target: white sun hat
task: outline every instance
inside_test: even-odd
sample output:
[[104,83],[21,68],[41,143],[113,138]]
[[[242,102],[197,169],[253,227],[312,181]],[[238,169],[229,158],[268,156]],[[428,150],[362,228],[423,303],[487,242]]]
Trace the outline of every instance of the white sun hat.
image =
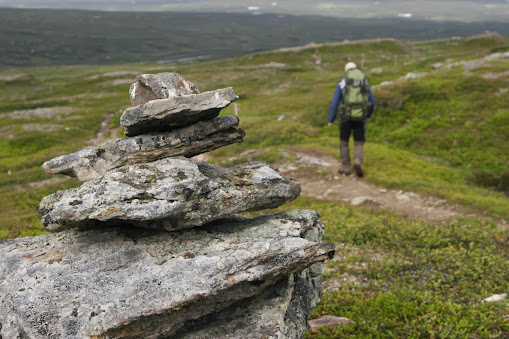
[[345,72],[348,72],[349,70],[357,68],[357,65],[353,62],[348,62],[345,66]]

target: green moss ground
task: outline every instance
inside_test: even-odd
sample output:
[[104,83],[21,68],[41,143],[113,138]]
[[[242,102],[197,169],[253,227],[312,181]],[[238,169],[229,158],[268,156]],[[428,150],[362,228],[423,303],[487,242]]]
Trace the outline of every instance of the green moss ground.
[[507,293],[509,286],[509,234],[507,228],[499,228],[495,223],[463,218],[439,226],[406,218],[386,211],[378,211],[364,207],[352,207],[344,204],[330,203],[302,197],[289,207],[319,210],[326,228],[326,241],[336,243],[338,251],[336,257],[325,269],[326,287],[332,281],[338,281],[337,288],[326,291],[319,307],[314,311],[313,316],[331,315],[346,317],[355,322],[347,327],[336,329],[330,328],[308,333],[309,338],[505,338],[509,332],[509,304],[483,303],[482,299],[497,293]]

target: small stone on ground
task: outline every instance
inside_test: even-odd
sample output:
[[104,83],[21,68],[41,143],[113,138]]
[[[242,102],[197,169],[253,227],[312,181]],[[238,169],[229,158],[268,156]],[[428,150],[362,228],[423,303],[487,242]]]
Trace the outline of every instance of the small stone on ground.
[[507,299],[508,295],[509,294],[506,293],[502,294],[496,294],[484,299],[484,302],[486,302],[490,303],[503,301]]
[[363,204],[367,202],[373,202],[376,200],[372,199],[374,198],[363,196],[360,197],[356,197],[350,200],[350,204],[354,206],[358,206]]
[[317,157],[310,156],[304,155],[297,161],[300,163],[307,163],[312,165],[316,165],[324,167],[328,167],[332,166],[330,163],[323,160]]
[[346,326],[353,322],[347,318],[343,317],[339,317],[331,316],[327,315],[320,318],[311,320],[308,322],[311,329],[317,329],[326,326]]

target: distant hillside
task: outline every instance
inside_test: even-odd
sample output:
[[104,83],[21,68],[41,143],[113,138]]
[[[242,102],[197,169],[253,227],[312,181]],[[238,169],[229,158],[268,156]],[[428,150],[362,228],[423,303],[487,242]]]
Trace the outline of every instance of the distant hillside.
[[401,13],[411,13],[413,18],[429,20],[444,21],[449,20],[470,22],[491,21],[507,21],[508,17],[509,3],[505,0],[433,0],[419,1],[397,0],[335,0],[310,1],[306,0],[278,1],[270,0],[138,0],[68,0],[64,1],[54,0],[0,0],[0,7],[19,8],[43,8],[76,9],[122,11],[156,11],[201,12],[270,13],[300,15],[317,15],[346,18],[395,18]]
[[122,62],[147,61],[174,62],[191,58],[208,59],[231,57],[253,52],[316,42],[351,40],[385,37],[414,40],[420,40],[456,36],[468,36],[490,30],[509,35],[509,23],[483,23],[435,22],[419,20],[391,19],[342,19],[314,16],[299,16],[268,14],[259,15],[232,13],[107,12],[70,10],[36,10],[0,9],[0,68],[53,65],[98,64],[109,64]]

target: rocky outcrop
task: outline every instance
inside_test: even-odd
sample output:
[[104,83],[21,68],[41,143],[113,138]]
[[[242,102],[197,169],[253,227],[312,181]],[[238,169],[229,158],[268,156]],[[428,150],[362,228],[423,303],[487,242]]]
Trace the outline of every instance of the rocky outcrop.
[[199,121],[209,120],[217,117],[220,111],[238,98],[231,87],[214,91],[191,95],[172,97],[167,99],[153,100],[139,106],[126,109],[120,119],[121,125],[125,127],[125,136],[135,136],[140,134],[167,131],[182,127],[191,125]]
[[[215,338],[235,339],[239,338],[256,339],[261,337],[283,339],[294,339],[301,338],[308,327],[307,319],[309,319],[312,311],[320,301],[321,297],[322,271],[322,263],[315,263],[310,268],[281,279],[276,283],[267,288],[258,295],[237,302],[227,308],[187,323],[173,338],[178,339],[192,339]],[[323,242],[324,231],[323,227],[316,227],[302,234],[306,240],[319,243]],[[290,211],[279,215],[292,215],[293,218],[302,213],[312,216],[309,212],[297,211]]]
[[137,81],[131,85],[129,92],[132,105],[135,106],[141,105],[149,101],[159,99],[166,99],[171,97],[195,94],[199,94],[200,93],[197,87],[191,82],[183,78],[180,74],[174,73],[162,73],[158,74],[145,74],[139,75],[136,79]]
[[300,195],[300,183],[283,177],[266,163],[256,162],[224,168],[203,162],[197,163],[187,158],[243,139],[245,133],[237,128],[238,118],[230,116],[216,118],[220,110],[237,98],[232,89],[196,94],[197,90],[177,74],[138,76],[138,86],[143,86],[144,94],[134,91],[134,100],[155,99],[126,110],[121,120],[131,138],[111,140],[101,145],[48,161],[42,167],[48,172],[75,176],[85,181],[81,186],[49,195],[42,200],[38,208],[43,224],[52,234],[0,243],[0,338],[293,338],[303,338],[312,309],[320,300],[321,280],[321,263],[334,255],[334,245],[323,243],[324,229],[315,212],[296,210],[249,219],[238,217],[235,213],[275,208]]
[[99,146],[85,149],[69,155],[64,155],[46,162],[42,166],[43,170],[52,174],[62,174],[72,176],[84,181],[100,178],[105,175],[107,171],[126,165],[149,162],[164,158],[177,156],[192,157],[233,143],[242,142],[244,138],[244,131],[235,128],[240,120],[234,116],[224,116],[208,121],[199,122],[193,125],[169,132],[140,135],[134,138],[110,140]]
[[160,228],[171,230],[197,226],[241,212],[275,208],[297,197],[300,193],[299,182],[281,177],[278,173],[265,163],[253,163],[240,165],[230,168],[221,168],[205,163],[196,164],[190,160],[182,158],[166,158],[155,162],[139,165],[126,166],[110,171],[102,178],[86,182],[80,187],[58,192],[44,198],[38,208],[43,217],[43,224],[49,231],[58,231],[71,227],[109,224],[119,222],[149,228]]
[[[307,240],[320,238],[323,233],[323,226],[314,212],[291,211],[250,220],[239,218],[218,222],[205,227],[176,232],[166,232],[118,228],[98,229],[81,232],[73,230],[37,237],[20,239],[0,244],[1,265],[0,302],[1,335],[6,338],[158,338],[169,336],[189,327],[190,323],[207,315],[229,307],[237,301],[258,295],[268,287],[272,288],[255,300],[248,299],[257,308],[246,321],[252,330],[257,330],[267,321],[274,324],[286,316],[287,321],[279,326],[288,333],[294,319],[302,321],[297,313],[285,312],[286,304],[293,304],[293,310],[298,311],[303,297],[308,306],[316,302],[315,291],[309,295],[297,293],[296,289],[310,285],[310,272],[292,275],[332,256],[334,252],[333,245]],[[280,308],[271,310],[264,300],[279,304]],[[244,312],[251,313],[246,303],[242,303]],[[206,321],[214,332],[215,322]],[[208,338],[224,338],[221,333]],[[269,315],[270,319],[263,319],[262,314]],[[301,331],[295,337],[303,336]]]
[[261,338],[293,339],[302,338],[302,334],[307,330],[308,325],[307,320],[321,295],[320,290],[321,284],[317,283],[316,279],[321,279],[321,263],[316,263],[320,270],[319,276],[314,277],[309,269],[282,279],[267,288],[258,295],[238,302],[223,310],[190,322],[172,338],[179,339],[192,339],[215,338],[236,339],[240,338],[253,339]]

